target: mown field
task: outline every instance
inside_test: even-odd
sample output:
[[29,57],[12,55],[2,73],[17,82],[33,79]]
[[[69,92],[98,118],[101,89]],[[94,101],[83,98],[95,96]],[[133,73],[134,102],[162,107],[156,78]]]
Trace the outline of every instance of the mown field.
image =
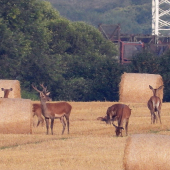
[[[46,129],[45,125],[37,127],[33,125],[33,132],[31,135],[15,134],[0,134],[0,169],[5,170],[40,170],[92,170],[97,169],[108,170],[112,169],[117,170],[123,170],[123,161],[124,149],[127,137],[125,137],[125,132],[123,131],[124,137],[115,137],[114,127],[111,125],[107,125],[103,122],[96,120],[98,116],[105,116],[108,107],[114,104],[113,102],[69,102],[73,107],[70,118],[70,135],[65,131],[64,135],[61,136],[62,126],[59,120],[55,120],[54,129],[54,135],[46,135]],[[162,125],[158,124],[153,125],[149,124],[151,120],[149,111],[146,104],[137,104],[125,103],[129,105],[132,110],[132,114],[130,118],[129,127],[129,135],[141,133],[149,133],[170,135],[170,103],[163,103],[162,110]],[[32,123],[37,124],[37,118],[35,116]]]

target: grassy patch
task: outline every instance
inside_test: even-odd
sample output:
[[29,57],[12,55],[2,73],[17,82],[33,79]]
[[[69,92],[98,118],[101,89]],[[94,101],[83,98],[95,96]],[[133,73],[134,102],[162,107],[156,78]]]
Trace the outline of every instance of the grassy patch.
[[17,143],[12,145],[4,146],[0,147],[0,150],[9,149],[10,148],[14,148],[19,146],[23,146],[31,144],[40,144],[44,142],[52,141],[61,140],[65,140],[65,141],[72,138],[68,137],[63,137],[61,138],[56,138],[44,139],[40,139],[37,141],[30,141],[22,143],[21,144]]
[[161,131],[154,130],[150,130],[149,133],[155,133],[155,134],[160,132]]

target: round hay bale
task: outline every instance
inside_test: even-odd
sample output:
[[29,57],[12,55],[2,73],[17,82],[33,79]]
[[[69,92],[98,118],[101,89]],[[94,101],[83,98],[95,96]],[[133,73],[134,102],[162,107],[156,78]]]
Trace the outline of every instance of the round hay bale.
[[170,150],[169,152],[170,144],[170,136],[163,135],[147,134],[137,134],[129,137],[128,137],[125,148],[124,154],[124,158],[123,162],[124,166],[124,170],[170,170]]
[[4,93],[1,89],[1,88],[8,89],[12,88],[13,89],[9,94],[8,98],[21,98],[21,97],[20,82],[17,80],[2,80],[1,78],[0,83],[0,97],[4,97]]
[[0,133],[9,134],[9,133],[14,134],[31,134],[32,132],[32,104],[31,100],[27,99],[12,99],[0,98]]
[[[155,89],[163,85],[163,80],[161,76],[156,74],[149,74],[131,73],[124,73],[121,77],[121,81],[119,85],[119,101],[122,102],[141,103],[147,103],[151,96],[153,96],[153,92],[150,90],[149,85],[150,85]],[[162,101],[163,97],[163,89],[159,91],[158,98],[159,96]]]

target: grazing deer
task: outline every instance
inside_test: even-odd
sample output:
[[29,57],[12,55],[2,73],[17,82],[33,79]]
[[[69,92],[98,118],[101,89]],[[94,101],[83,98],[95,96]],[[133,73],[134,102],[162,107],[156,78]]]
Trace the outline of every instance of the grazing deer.
[[45,118],[46,123],[47,133],[48,135],[49,123],[49,119],[51,119],[51,132],[53,136],[53,129],[54,119],[60,118],[60,120],[63,126],[62,134],[64,133],[66,124],[65,125],[64,117],[65,117],[67,122],[68,134],[69,132],[69,117],[71,112],[72,106],[66,102],[52,103],[47,103],[45,102],[50,100],[49,94],[51,93],[46,90],[48,89],[44,87],[42,83],[41,86],[43,89],[43,91],[38,90],[37,87],[36,88],[33,84],[32,86],[36,91],[40,93],[40,99],[42,111],[42,113]]
[[147,104],[148,107],[150,111],[151,115],[151,124],[153,123],[154,125],[156,119],[156,124],[157,122],[157,114],[156,116],[155,111],[158,115],[160,122],[161,125],[161,114],[160,116],[161,112],[161,107],[162,103],[161,100],[157,95],[158,91],[162,89],[163,87],[163,85],[156,89],[153,89],[153,87],[149,85],[149,88],[153,91],[153,95],[149,100]]
[[12,88],[8,89],[1,88],[2,91],[4,91],[4,98],[8,98],[8,96],[10,92],[10,91],[14,90]]
[[[99,118],[98,119],[106,122],[107,124],[112,122],[113,126],[116,128],[115,133],[116,131],[116,136],[119,136],[121,134],[122,137],[122,129],[124,129],[123,126],[124,121],[125,121],[125,125],[126,135],[128,135],[128,126],[129,118],[131,114],[131,110],[127,105],[123,104],[115,104],[113,105],[107,109],[106,116],[102,119],[101,117]],[[116,121],[118,122],[118,126],[114,125],[113,122]]]
[[33,117],[36,115],[38,119],[37,126],[38,127],[41,122],[43,125],[44,122],[44,118],[43,120],[42,113],[41,104],[34,103],[33,106]]

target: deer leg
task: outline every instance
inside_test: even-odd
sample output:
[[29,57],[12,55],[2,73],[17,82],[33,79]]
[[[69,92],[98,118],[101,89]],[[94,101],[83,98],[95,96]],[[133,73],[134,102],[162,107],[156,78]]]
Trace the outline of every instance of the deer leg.
[[68,135],[69,133],[69,116],[65,116],[67,123]]
[[150,111],[151,115],[151,124],[154,124],[154,113],[151,109]]
[[121,137],[123,137],[122,133],[122,129],[120,129]]
[[46,123],[46,127],[47,131],[46,134],[48,135],[49,123],[49,118],[45,118]]
[[53,136],[53,129],[54,119],[51,119],[51,133]]
[[44,119],[42,117],[38,117],[38,119],[37,128],[39,125],[41,121],[43,125]]
[[38,120],[37,127],[39,126],[40,122],[40,120]]
[[[34,119],[35,113],[34,111],[32,116],[33,116]],[[35,123],[33,121],[33,126],[35,126]]]
[[152,119],[152,115],[153,115],[151,111],[151,125],[153,123]]
[[43,117],[39,117],[39,120],[41,123],[43,127],[44,120]]
[[155,124],[155,120],[157,124],[157,118],[155,112],[153,112],[153,124]]
[[118,125],[118,130],[120,134],[121,137],[123,137],[122,132],[122,128],[120,128],[121,124],[120,126],[120,122]]
[[152,116],[152,124],[155,124],[155,113],[153,113]]
[[128,125],[129,119],[126,119],[125,130],[126,128],[126,137],[128,134]]
[[160,122],[160,124],[162,124],[161,121],[161,115],[160,117],[161,112],[162,111],[158,110],[158,115]]
[[64,120],[64,117],[61,117],[60,120],[63,126],[62,134],[63,136],[63,132],[64,134],[66,124]]
[[155,118],[157,124],[157,120],[158,110],[155,115]]
[[154,113],[154,117],[156,124],[158,119],[158,117],[157,119],[158,113],[158,108],[155,108]]
[[123,125],[123,121],[122,123],[120,118],[118,122],[118,125],[117,129],[119,130],[117,130],[119,133],[121,137],[123,137],[122,132],[122,128],[121,128]]

